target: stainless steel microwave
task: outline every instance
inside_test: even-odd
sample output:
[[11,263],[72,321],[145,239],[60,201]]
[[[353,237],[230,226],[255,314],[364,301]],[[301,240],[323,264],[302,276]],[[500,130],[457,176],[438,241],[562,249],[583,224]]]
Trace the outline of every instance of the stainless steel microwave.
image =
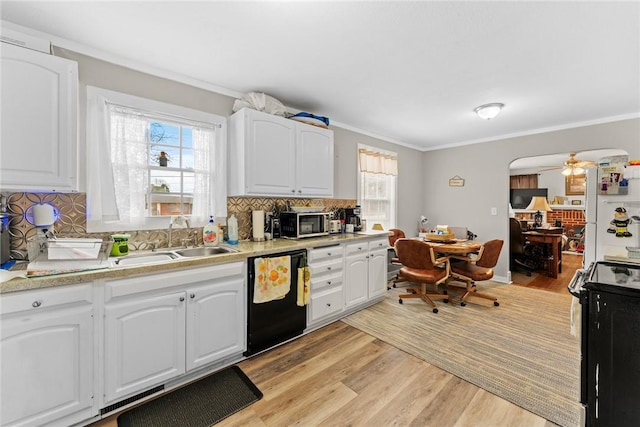
[[280,215],[281,233],[283,237],[292,238],[299,238],[314,237],[328,235],[330,231],[330,213],[287,212],[282,212]]

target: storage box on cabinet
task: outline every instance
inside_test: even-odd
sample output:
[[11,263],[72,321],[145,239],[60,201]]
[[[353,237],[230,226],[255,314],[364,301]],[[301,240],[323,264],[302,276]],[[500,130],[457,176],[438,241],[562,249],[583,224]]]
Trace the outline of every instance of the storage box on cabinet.
[[246,345],[245,262],[237,262],[206,267],[141,276],[106,282],[105,287],[105,354],[104,362],[105,382],[105,403],[110,404],[206,365],[213,364],[233,355],[241,355]]
[[95,416],[98,410],[94,395],[94,308],[92,304],[92,284],[81,284],[45,289],[19,292],[0,295],[0,305],[2,309],[1,326],[0,360],[2,361],[1,379],[0,425],[72,425]]

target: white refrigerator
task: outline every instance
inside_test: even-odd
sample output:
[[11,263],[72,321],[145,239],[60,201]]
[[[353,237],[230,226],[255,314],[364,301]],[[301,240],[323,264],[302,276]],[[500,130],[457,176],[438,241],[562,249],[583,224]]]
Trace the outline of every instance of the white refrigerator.
[[613,233],[606,232],[612,226],[611,222],[614,218],[616,208],[621,207],[625,209],[628,218],[640,218],[640,166],[630,166],[624,169],[624,176],[627,181],[626,194],[603,194],[603,169],[606,176],[606,168],[588,168],[586,172],[585,207],[585,245],[583,263],[585,269],[594,261],[604,260],[605,247],[640,247],[640,221],[632,220],[627,229],[633,235],[629,237],[618,237]]

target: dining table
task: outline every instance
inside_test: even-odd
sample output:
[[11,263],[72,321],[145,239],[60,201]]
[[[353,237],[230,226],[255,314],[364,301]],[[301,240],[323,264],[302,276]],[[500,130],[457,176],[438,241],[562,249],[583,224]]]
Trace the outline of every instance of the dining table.
[[483,243],[475,240],[459,239],[454,239],[447,241],[439,241],[423,239],[433,247],[436,252],[446,255],[465,255],[478,252],[482,247]]

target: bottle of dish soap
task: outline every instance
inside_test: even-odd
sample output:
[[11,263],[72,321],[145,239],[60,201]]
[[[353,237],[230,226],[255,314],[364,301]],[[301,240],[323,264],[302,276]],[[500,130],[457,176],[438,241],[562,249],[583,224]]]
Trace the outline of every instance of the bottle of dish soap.
[[230,218],[228,220],[228,243],[231,244],[238,244],[238,223],[236,218],[234,214],[232,214]]
[[209,224],[208,222],[203,229],[203,240],[204,246],[218,246],[218,237],[217,228],[215,225],[213,216],[210,216]]

